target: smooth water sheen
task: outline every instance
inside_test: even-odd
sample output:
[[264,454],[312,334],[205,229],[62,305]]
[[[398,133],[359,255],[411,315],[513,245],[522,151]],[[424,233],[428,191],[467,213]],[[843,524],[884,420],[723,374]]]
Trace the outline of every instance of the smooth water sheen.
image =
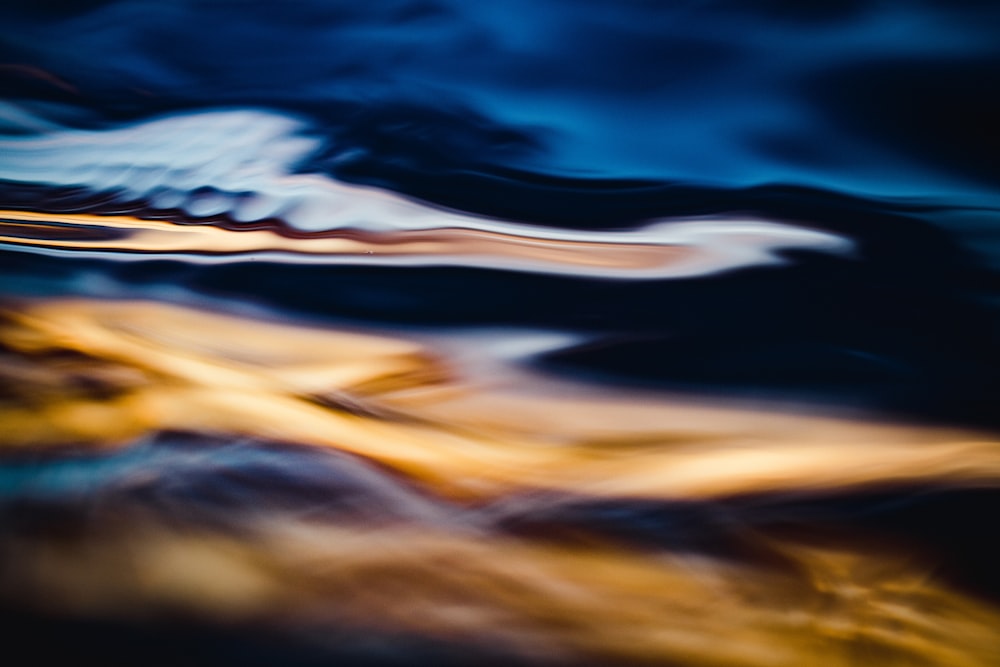
[[987,667],[1000,663],[1000,578],[988,518],[1000,505],[1000,245],[999,228],[1000,8],[970,1],[726,2],[381,0],[377,3],[99,0],[0,6],[0,612],[11,655],[30,653],[37,664],[93,657],[111,663],[235,665],[472,665],[896,666]]

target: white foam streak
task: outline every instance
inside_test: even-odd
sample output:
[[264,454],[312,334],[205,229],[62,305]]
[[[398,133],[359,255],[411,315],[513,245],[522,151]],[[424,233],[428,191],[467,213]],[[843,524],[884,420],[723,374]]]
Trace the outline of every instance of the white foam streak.
[[322,140],[304,133],[309,129],[301,121],[278,113],[249,110],[229,110],[175,115],[121,128],[97,131],[61,130],[38,136],[10,137],[0,140],[0,179],[53,186],[78,186],[100,191],[118,191],[124,198],[144,200],[157,209],[179,208],[195,218],[224,214],[240,224],[276,218],[299,230],[309,232],[350,229],[378,232],[444,229],[473,229],[529,239],[602,244],[634,244],[690,247],[698,250],[670,263],[662,275],[684,277],[782,261],[775,251],[796,248],[843,254],[853,250],[849,240],[830,233],[783,223],[752,219],[713,218],[654,222],[635,230],[592,232],[541,227],[496,220],[440,209],[373,188],[344,184],[317,173],[295,173],[295,168],[321,148]]

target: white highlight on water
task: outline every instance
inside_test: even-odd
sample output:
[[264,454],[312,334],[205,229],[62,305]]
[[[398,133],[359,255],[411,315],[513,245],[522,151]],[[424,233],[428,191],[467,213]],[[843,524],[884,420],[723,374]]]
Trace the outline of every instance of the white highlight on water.
[[[854,246],[848,239],[831,233],[785,223],[748,218],[720,218],[655,221],[634,230],[585,231],[520,224],[441,209],[378,189],[342,183],[320,173],[296,173],[296,168],[321,148],[324,140],[307,134],[309,127],[303,121],[276,112],[255,110],[222,110],[172,115],[124,127],[94,131],[66,129],[0,139],[0,180],[55,186],[78,186],[98,192],[114,192],[124,200],[144,200],[155,209],[180,209],[193,219],[224,214],[240,224],[275,218],[304,233],[348,228],[373,232],[445,229],[473,229],[542,240],[694,247],[699,252],[676,260],[654,273],[661,277],[686,277],[750,266],[783,263],[776,251],[797,248],[840,254],[850,253]],[[399,257],[387,261],[403,264],[413,263]]]

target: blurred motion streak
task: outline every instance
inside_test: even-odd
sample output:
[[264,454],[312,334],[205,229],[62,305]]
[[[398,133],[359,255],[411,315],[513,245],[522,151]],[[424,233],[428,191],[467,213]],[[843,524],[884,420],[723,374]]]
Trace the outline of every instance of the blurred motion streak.
[[275,229],[250,229],[174,223],[121,216],[65,215],[0,210],[0,243],[28,250],[114,254],[120,259],[139,259],[157,255],[197,262],[233,260],[249,254],[292,262],[377,265],[408,264],[482,266],[548,273],[617,278],[689,277],[760,264],[782,263],[772,251],[794,246],[844,254],[851,244],[835,235],[777,223],[752,220],[679,220],[630,231],[566,234],[550,237],[540,228],[512,225],[495,229],[450,228],[401,230],[374,232],[361,229],[288,236]]
[[[78,442],[104,446],[124,443],[149,431],[170,430],[237,434],[334,447],[380,461],[451,496],[489,497],[516,489],[548,489],[605,495],[680,497],[916,480],[980,483],[1000,481],[1000,446],[986,435],[952,429],[908,426],[710,406],[621,393],[609,398],[596,390],[514,371],[491,383],[489,377],[464,377],[443,350],[426,349],[415,341],[359,332],[346,332],[251,320],[151,302],[105,302],[82,300],[25,301],[6,310],[3,343],[25,356],[5,371],[21,396],[4,409],[2,438],[11,447]],[[103,382],[111,397],[74,393],[62,372],[90,379],[83,385]],[[31,383],[45,383],[55,395],[37,406],[31,397],[41,394]],[[80,357],[68,371],[62,364],[65,351]]]
[[7,454],[45,456],[44,447],[127,448],[155,431],[197,432],[217,440],[235,436],[319,446],[359,456],[439,502],[455,520],[388,519],[358,526],[323,518],[323,512],[294,518],[266,505],[234,513],[222,532],[111,500],[90,505],[83,531],[16,532],[0,543],[0,596],[41,610],[106,615],[176,611],[287,630],[318,625],[437,638],[546,664],[562,664],[837,665],[873,664],[986,665],[1000,656],[1000,610],[948,587],[920,558],[895,545],[854,538],[832,543],[763,531],[751,540],[771,555],[765,559],[632,547],[596,534],[583,541],[511,535],[495,516],[504,503],[546,503],[545,497],[694,501],[771,492],[845,492],[853,487],[913,482],[995,487],[1000,480],[1000,446],[972,432],[697,404],[662,397],[613,395],[511,368],[504,374],[479,376],[455,365],[447,342],[433,348],[411,337],[268,322],[159,303],[79,300],[10,301],[3,311],[4,395],[0,421]]
[[995,608],[945,588],[900,554],[787,546],[799,569],[782,572],[718,560],[599,547],[568,548],[557,544],[528,543],[496,534],[464,533],[412,527],[354,530],[284,520],[252,524],[252,541],[148,524],[148,517],[117,517],[116,528],[48,544],[29,540],[3,545],[3,556],[16,564],[4,592],[33,600],[32,606],[66,608],[78,613],[146,614],[174,610],[245,625],[264,622],[284,628],[327,626],[368,634],[403,632],[457,643],[471,650],[488,646],[534,664],[657,664],[774,666],[779,665],[935,665],[961,667],[991,665],[1000,650],[995,630],[1000,614]]

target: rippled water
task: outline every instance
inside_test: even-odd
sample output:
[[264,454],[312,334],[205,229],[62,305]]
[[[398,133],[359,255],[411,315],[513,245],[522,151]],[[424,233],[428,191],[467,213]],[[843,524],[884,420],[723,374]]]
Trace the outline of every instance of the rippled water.
[[383,0],[379,3],[115,0],[5,4],[0,13],[0,612],[13,644],[43,662],[90,657],[151,664],[578,665],[1000,665],[1000,585],[988,517],[1000,504],[998,277],[1000,8],[988,2],[645,2]]

